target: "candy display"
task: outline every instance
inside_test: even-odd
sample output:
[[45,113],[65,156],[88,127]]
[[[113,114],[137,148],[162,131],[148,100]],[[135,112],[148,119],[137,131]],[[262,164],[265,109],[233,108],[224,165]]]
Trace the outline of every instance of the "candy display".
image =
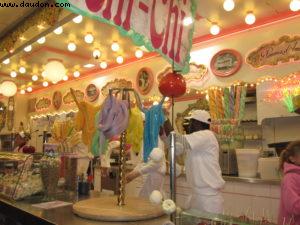
[[17,153],[0,152],[0,195],[10,199],[18,200],[35,194],[43,191],[42,181],[39,173],[32,169],[33,159],[32,155]]
[[54,157],[44,156],[41,160],[41,167],[40,172],[41,170],[41,176],[44,188],[45,194],[45,198],[46,200],[50,200],[55,198],[56,190],[59,178],[59,174],[60,160],[58,157]]

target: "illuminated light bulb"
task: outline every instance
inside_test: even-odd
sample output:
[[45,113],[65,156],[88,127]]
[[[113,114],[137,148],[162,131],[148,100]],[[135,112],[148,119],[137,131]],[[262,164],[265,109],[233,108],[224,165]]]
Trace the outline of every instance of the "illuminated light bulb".
[[225,0],[223,3],[223,7],[225,11],[229,11],[228,12],[233,10],[235,6],[235,4],[233,0]]
[[193,22],[193,21],[192,17],[185,17],[183,20],[183,24],[184,26],[188,26],[192,24]]
[[65,81],[67,81],[68,80],[68,76],[66,75],[64,75],[62,79]]
[[89,44],[93,42],[94,40],[94,38],[92,34],[88,33],[84,38],[85,42]]
[[209,100],[209,95],[207,93],[205,97],[208,102]]
[[22,95],[26,93],[25,90],[21,89],[23,90],[20,90],[20,94],[22,94]]
[[169,97],[166,97],[165,100],[165,102],[169,101]]
[[46,77],[46,72],[44,70],[41,75],[43,78]]
[[93,56],[95,59],[99,59],[101,55],[101,53],[99,49],[95,49],[93,52]]
[[10,62],[10,59],[8,58],[6,59],[1,63],[8,65],[7,64],[11,63]]
[[24,50],[26,52],[30,52],[32,49],[32,47],[33,46],[29,45],[25,47]]
[[46,38],[44,37],[39,38],[37,41],[39,44],[44,44],[46,42]]
[[49,85],[47,81],[44,81],[42,85],[45,87],[47,87]]
[[72,52],[76,50],[76,44],[74,42],[70,42],[68,45],[68,50]]
[[210,31],[210,32],[212,35],[216,35],[220,33],[220,27],[215,23],[211,26]]
[[160,103],[158,101],[154,101],[153,104],[154,105],[158,105]]
[[89,64],[86,64],[82,67],[87,68],[91,68],[95,66],[96,65],[92,64],[88,63]]
[[55,81],[52,81],[52,84],[57,84],[59,82]]
[[30,87],[27,87],[26,91],[27,89],[27,92],[32,92],[33,88],[32,90],[32,87],[28,86]]
[[118,64],[122,64],[124,60],[122,56],[118,56],[116,59],[116,61]]
[[73,74],[74,77],[76,78],[80,76],[80,72],[79,71],[75,71]]
[[19,70],[19,72],[23,74],[26,73],[26,68],[24,67],[20,67]]
[[292,0],[290,3],[289,8],[290,6],[290,10],[295,12],[300,10],[300,0]]
[[32,78],[33,81],[37,81],[38,80],[38,76],[37,75],[33,75]]
[[140,49],[139,49],[135,51],[135,54],[136,58],[141,58],[143,55],[143,51]]
[[255,14],[254,16],[253,12],[248,12],[245,18],[245,20],[246,24],[251,25],[255,23],[256,19]]
[[112,43],[111,47],[112,51],[117,52],[120,48],[119,44],[117,42],[113,42],[115,43]]
[[15,71],[11,71],[10,76],[13,78],[17,77],[17,73]]
[[58,35],[62,34],[63,30],[62,26],[61,26],[57,28],[53,31],[53,32]]
[[83,18],[82,15],[78,15],[77,17],[73,18],[73,22],[78,24],[82,22]]
[[108,65],[107,66],[107,62],[104,61],[100,63],[100,68],[102,69],[106,69]]

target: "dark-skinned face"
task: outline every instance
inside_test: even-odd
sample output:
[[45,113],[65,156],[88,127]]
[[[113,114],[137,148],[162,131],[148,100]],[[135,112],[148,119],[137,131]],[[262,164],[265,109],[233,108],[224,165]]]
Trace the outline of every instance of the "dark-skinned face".
[[206,124],[197,120],[193,119],[190,120],[189,133],[191,133],[203,130],[209,129]]

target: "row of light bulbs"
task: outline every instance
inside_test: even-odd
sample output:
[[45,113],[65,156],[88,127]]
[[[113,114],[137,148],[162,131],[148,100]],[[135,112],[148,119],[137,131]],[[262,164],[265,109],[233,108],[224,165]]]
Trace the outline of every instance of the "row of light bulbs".
[[[235,8],[235,4],[234,0],[224,0],[223,5],[224,10],[227,11],[231,11]],[[295,12],[300,10],[300,0],[291,0],[289,5],[290,9],[290,10]]]
[[[252,11],[248,11],[245,18],[245,23],[249,25],[251,25],[255,23],[256,19],[255,15]],[[235,8],[235,4],[234,0],[224,0],[223,5],[224,10],[227,11],[231,11]],[[290,3],[289,8],[290,6],[290,10],[296,12],[300,10],[300,0],[291,0]],[[212,25],[210,28],[210,33],[213,35],[217,35],[219,34],[221,29],[217,23],[212,23]]]

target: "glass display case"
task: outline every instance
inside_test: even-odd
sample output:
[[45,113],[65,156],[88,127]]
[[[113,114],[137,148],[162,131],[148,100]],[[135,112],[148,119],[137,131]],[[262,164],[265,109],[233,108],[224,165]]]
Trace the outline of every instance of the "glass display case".
[[38,162],[34,160],[34,156],[29,154],[17,153],[4,152],[0,152],[0,195],[8,199],[17,200],[24,198],[43,191],[43,187]]
[[276,225],[272,223],[263,218],[259,221],[252,220],[246,217],[247,216],[238,217],[240,218],[230,216],[215,214],[209,213],[205,213],[194,210],[187,210],[189,211],[184,211],[180,214],[179,219],[179,225]]

